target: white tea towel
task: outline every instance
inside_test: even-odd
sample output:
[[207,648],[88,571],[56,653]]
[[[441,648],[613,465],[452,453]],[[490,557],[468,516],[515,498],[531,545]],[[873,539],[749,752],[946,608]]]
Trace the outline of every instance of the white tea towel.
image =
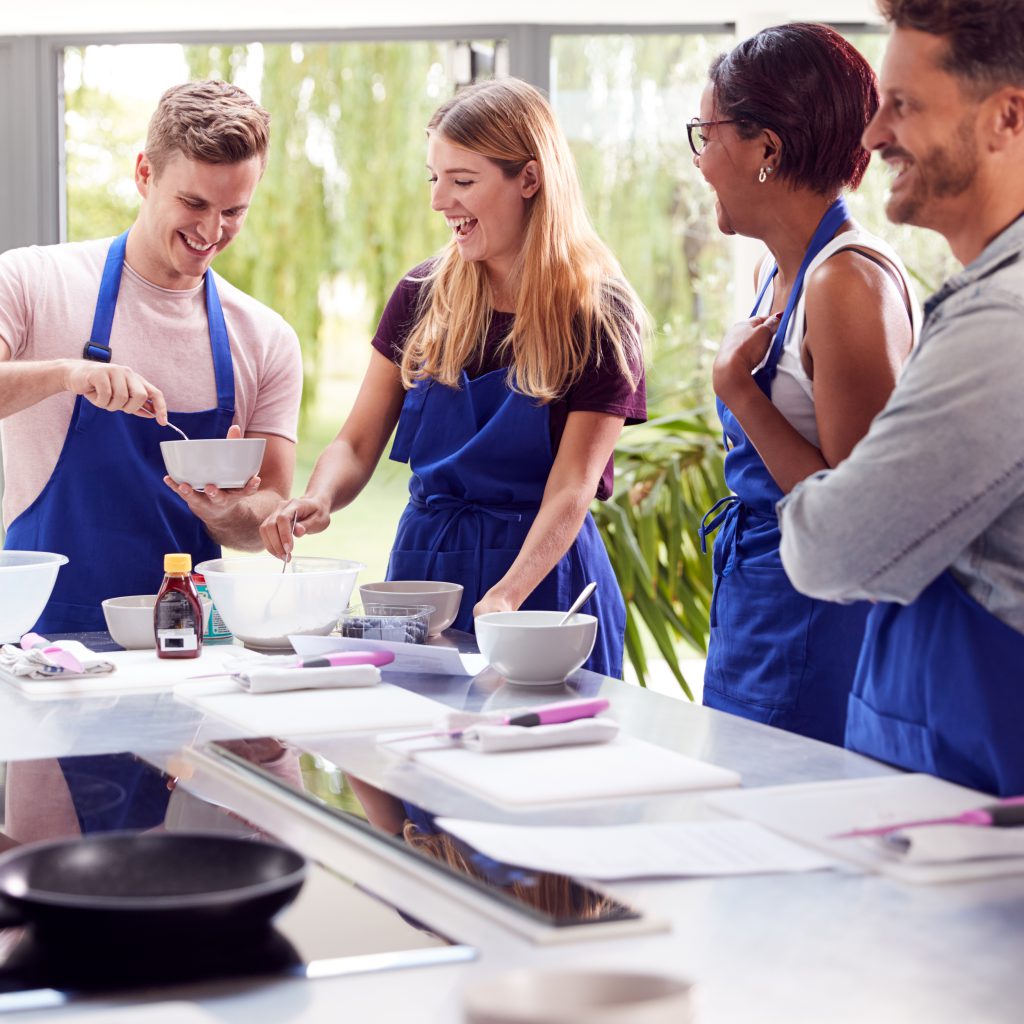
[[371,665],[336,666],[321,668],[265,668],[255,664],[232,671],[232,677],[249,693],[258,694],[311,689],[329,689],[373,686],[381,682],[380,669]]
[[72,655],[83,667],[83,672],[74,672],[61,665],[41,647],[25,650],[13,644],[4,644],[0,650],[0,670],[13,677],[35,680],[57,678],[66,679],[108,674],[116,671],[114,662],[86,647],[81,642],[70,640],[54,641],[50,646]]
[[481,753],[492,753],[587,744],[605,743],[615,738],[619,731],[618,723],[610,719],[588,718],[562,723],[533,726],[497,725],[482,724],[471,726],[464,731],[461,740],[463,747]]

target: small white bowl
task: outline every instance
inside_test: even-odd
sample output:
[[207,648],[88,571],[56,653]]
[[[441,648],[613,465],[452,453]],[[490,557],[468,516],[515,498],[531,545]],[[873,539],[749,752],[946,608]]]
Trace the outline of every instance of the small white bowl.
[[67,556],[57,553],[12,550],[0,551],[0,643],[16,642],[35,625],[48,602],[56,581],[59,568],[70,560]]
[[681,979],[662,975],[617,970],[581,969],[546,970],[517,969],[482,978],[464,992],[463,1003],[467,1024],[688,1024],[693,1021],[692,984]]
[[474,627],[479,648],[493,668],[514,685],[553,685],[561,683],[587,660],[594,646],[597,633],[597,618],[577,612],[564,626],[559,624],[565,613],[556,611],[519,611],[486,613],[476,618]]
[[[155,649],[153,610],[158,595],[134,595],[105,599],[101,604],[108,630],[113,640],[126,650]],[[204,622],[208,619],[211,602],[200,595]]]
[[160,446],[167,472],[177,484],[185,483],[202,492],[207,484],[226,489],[241,488],[258,472],[262,462],[266,441],[262,438],[173,440],[161,442]]
[[458,614],[463,594],[463,585],[434,581],[387,581],[360,585],[359,590],[364,605],[430,605],[433,609],[428,626],[428,636],[436,636],[452,624]]

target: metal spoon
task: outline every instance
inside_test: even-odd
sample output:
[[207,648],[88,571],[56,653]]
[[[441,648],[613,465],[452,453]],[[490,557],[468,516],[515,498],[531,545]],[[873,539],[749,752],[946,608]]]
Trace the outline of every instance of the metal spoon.
[[[297,521],[298,512],[297,508],[293,513],[290,526],[290,531],[292,534],[292,541],[294,546],[294,532]],[[283,561],[282,574],[287,570],[292,558],[292,553],[287,551]]]
[[186,434],[178,427],[169,421],[168,420],[166,426],[173,430],[181,436],[181,438],[187,441],[190,440]]
[[586,585],[559,622],[558,625],[566,624],[569,620],[590,597],[595,591],[597,586],[596,582],[591,582]]

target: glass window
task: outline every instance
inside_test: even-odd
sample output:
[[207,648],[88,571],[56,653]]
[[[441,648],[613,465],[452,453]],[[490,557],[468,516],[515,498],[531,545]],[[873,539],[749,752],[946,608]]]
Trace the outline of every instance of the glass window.
[[684,124],[699,111],[699,99],[712,58],[733,43],[731,34],[643,34],[556,35],[551,48],[551,99],[576,156],[588,209],[602,238],[609,244],[652,316],[658,333],[649,380],[651,409],[689,408],[708,400],[710,374],[707,340],[717,341],[732,318],[733,261],[730,243],[717,231],[713,196],[693,165]]
[[[447,237],[447,226],[429,207],[424,128],[433,110],[461,84],[498,73],[507,66],[507,49],[503,40],[448,43],[441,41],[250,44],[191,46],[147,44],[67,48],[64,63],[68,239],[75,240],[117,234],[132,222],[139,202],[132,178],[135,156],[143,147],[147,122],[164,88],[190,78],[217,77],[238,83],[273,113],[270,159],[243,233],[216,261],[216,270],[231,282],[278,311],[298,331],[305,365],[304,411],[294,488],[301,493],[317,455],[333,436],[350,409],[370,355],[369,342],[385,302],[401,275],[439,249]],[[407,467],[385,459],[361,499],[337,516],[327,532],[300,542],[300,554],[333,553],[367,562],[365,580],[382,579],[394,530],[406,500]]]

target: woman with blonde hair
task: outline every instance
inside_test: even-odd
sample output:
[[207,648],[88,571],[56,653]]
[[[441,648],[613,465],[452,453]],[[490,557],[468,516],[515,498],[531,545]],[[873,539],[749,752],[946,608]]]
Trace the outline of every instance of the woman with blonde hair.
[[623,425],[645,419],[641,304],[587,218],[572,155],[550,107],[536,88],[508,78],[467,87],[437,110],[427,128],[432,208],[445,217],[452,236],[443,251],[402,278],[385,309],[373,341],[374,352],[354,407],[336,438],[321,454],[303,496],[283,504],[261,527],[268,551],[285,558],[295,537],[325,530],[332,512],[350,503],[367,483],[397,423],[391,459],[411,464],[410,496],[391,554],[387,578],[458,582],[466,588],[455,628],[471,631],[475,616],[504,609],[564,609],[588,580],[600,584],[585,610],[599,617],[598,641],[586,667],[614,676],[620,675],[626,609],[589,509],[591,501],[611,496],[613,450]]

